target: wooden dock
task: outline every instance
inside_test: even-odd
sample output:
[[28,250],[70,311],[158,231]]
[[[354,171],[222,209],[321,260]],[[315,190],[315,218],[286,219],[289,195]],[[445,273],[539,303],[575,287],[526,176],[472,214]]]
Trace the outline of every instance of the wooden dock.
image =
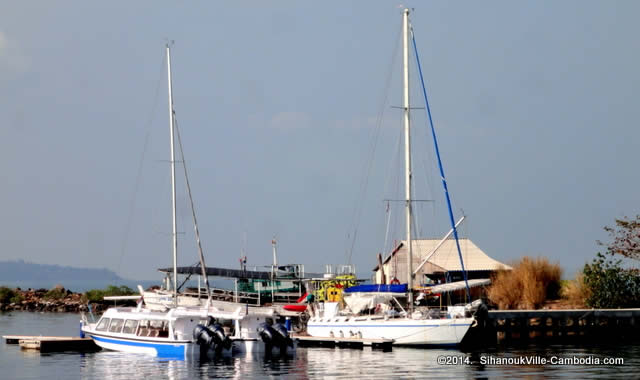
[[23,349],[39,350],[42,353],[70,351],[79,352],[92,352],[100,350],[100,349],[91,338],[52,336],[35,336],[13,335],[6,335],[2,337],[4,338],[7,344],[17,344]]
[[471,330],[465,340],[472,344],[478,342],[493,344],[513,343],[546,342],[560,343],[580,341],[585,342],[591,341],[598,342],[606,340],[640,340],[640,309],[581,309],[559,310],[495,310],[489,311],[485,318],[478,320],[478,325]]
[[310,346],[335,347],[346,348],[357,348],[361,349],[365,346],[371,346],[372,349],[379,349],[385,351],[391,351],[394,340],[392,339],[371,339],[352,337],[315,337],[304,335],[297,335],[297,334],[292,337],[298,340],[298,345],[303,347]]

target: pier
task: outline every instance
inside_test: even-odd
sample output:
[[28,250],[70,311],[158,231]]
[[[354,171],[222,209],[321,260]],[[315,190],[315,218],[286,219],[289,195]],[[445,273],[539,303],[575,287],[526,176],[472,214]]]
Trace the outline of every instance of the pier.
[[369,346],[373,349],[385,351],[392,351],[393,339],[371,339],[352,337],[315,337],[303,335],[295,335],[292,337],[298,340],[298,345],[304,347],[318,346],[323,347],[355,348],[361,349],[365,346]]
[[41,353],[71,351],[78,352],[90,352],[99,351],[100,349],[91,338],[51,336],[35,336],[13,335],[5,335],[3,338],[7,344],[17,344],[23,349],[39,350]]
[[490,310],[484,318],[478,318],[478,325],[471,330],[463,343],[502,344],[540,342],[562,343],[580,341],[631,340],[640,338],[640,309],[582,309],[560,310]]

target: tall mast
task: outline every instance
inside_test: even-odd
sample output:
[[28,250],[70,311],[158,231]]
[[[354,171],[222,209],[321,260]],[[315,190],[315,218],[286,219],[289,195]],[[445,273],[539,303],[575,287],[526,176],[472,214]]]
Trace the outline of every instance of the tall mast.
[[172,240],[173,262],[173,281],[174,301],[174,305],[177,306],[177,248],[178,244],[177,239],[176,199],[175,163],[174,138],[174,113],[172,93],[171,63],[170,54],[170,47],[168,42],[166,46],[167,59],[168,81],[168,95],[170,130],[170,157],[171,177],[172,199]]
[[405,186],[406,208],[406,230],[407,252],[407,273],[408,295],[408,309],[410,312],[413,308],[413,292],[412,247],[411,225],[412,217],[411,170],[410,135],[410,111],[409,88],[409,24],[408,15],[409,17],[409,9],[405,9],[403,13],[403,81],[404,85],[403,96],[405,146]]

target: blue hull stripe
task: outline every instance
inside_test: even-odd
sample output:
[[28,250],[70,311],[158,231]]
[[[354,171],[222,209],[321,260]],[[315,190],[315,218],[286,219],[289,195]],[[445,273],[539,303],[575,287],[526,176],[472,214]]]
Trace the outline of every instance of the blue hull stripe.
[[102,342],[121,345],[125,346],[146,347],[155,349],[159,357],[185,357],[185,352],[186,344],[161,344],[147,343],[136,341],[132,341],[115,339],[111,339],[93,335],[92,338],[97,341]]

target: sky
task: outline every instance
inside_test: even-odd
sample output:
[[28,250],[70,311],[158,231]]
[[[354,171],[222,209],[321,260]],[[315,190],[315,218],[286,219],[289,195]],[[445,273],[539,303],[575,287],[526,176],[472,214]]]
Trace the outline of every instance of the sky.
[[[560,264],[569,278],[602,249],[595,241],[608,239],[603,227],[624,216],[640,215],[640,177],[637,170],[640,64],[638,44],[640,3],[632,1],[342,2],[268,1],[204,2],[134,1],[7,2],[0,14],[0,156],[2,215],[0,219],[0,260],[22,259],[39,263],[111,269],[128,279],[160,279],[155,269],[171,265],[169,143],[165,42],[171,42],[174,99],[207,265],[237,268],[240,255],[247,254],[249,266],[271,263],[271,238],[277,237],[279,263],[302,263],[308,271],[321,272],[326,264],[354,263],[361,274],[369,274],[379,252],[386,252],[394,240],[403,238],[402,203],[383,201],[402,199],[401,110],[401,60],[399,48],[402,7],[414,7],[411,17],[456,218],[468,215],[460,231],[494,259],[510,263],[525,255],[542,256]],[[411,87],[415,198],[433,201],[416,203],[416,221],[420,237],[442,237],[450,228],[414,66]],[[179,265],[198,262],[183,178],[178,180]]]

